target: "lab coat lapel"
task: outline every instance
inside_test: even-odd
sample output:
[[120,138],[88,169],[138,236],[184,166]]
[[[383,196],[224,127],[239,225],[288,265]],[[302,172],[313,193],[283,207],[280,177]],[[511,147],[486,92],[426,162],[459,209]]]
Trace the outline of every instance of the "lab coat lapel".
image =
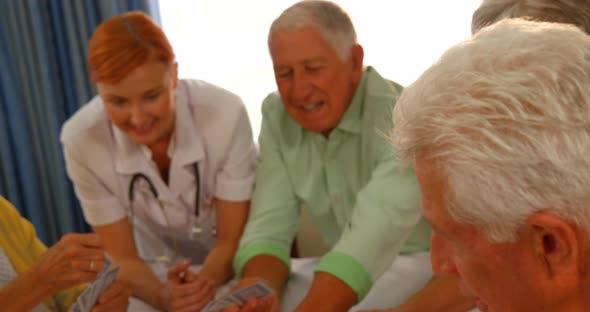
[[139,173],[145,174],[151,181],[158,192],[158,196],[160,200],[168,202],[174,202],[174,197],[166,186],[156,169],[152,167],[143,153],[138,144],[133,141],[124,133],[116,127],[113,126],[113,131],[116,144],[115,159],[115,169],[117,173],[123,176],[126,176],[129,184],[134,174]]
[[[172,194],[177,197],[196,185],[195,172],[194,164],[198,162],[204,158],[204,151],[201,138],[197,129],[194,116],[195,116],[184,88],[178,88],[176,98],[176,115],[175,144],[170,173],[170,187]],[[203,186],[204,170],[203,165],[199,164],[201,183]]]
[[[140,172],[146,174],[151,172],[150,167],[145,156],[143,155],[139,145],[134,142],[124,133],[113,125],[113,131],[116,144],[115,165],[116,172],[123,175],[132,175]],[[151,175],[149,175],[151,179]]]

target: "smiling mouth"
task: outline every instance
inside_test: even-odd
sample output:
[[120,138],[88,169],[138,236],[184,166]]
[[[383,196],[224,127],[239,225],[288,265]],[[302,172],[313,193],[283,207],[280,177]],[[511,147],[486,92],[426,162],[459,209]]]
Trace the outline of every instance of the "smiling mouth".
[[132,127],[133,132],[136,134],[141,136],[149,134],[153,128],[154,124],[154,122],[151,122],[150,124],[139,127]]
[[323,102],[319,102],[317,103],[304,105],[299,107],[305,111],[312,111],[316,110],[321,107],[322,107],[324,103]]

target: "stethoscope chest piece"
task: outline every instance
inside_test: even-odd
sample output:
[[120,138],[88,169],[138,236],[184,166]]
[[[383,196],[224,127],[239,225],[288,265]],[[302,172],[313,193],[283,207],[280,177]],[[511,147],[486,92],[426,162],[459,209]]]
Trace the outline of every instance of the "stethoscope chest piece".
[[211,236],[215,237],[216,235],[216,227],[211,225],[211,229],[207,228],[204,227],[201,222],[198,218],[197,216],[193,216],[190,229],[189,232],[190,239],[195,239],[204,235],[208,232],[210,231],[211,235]]

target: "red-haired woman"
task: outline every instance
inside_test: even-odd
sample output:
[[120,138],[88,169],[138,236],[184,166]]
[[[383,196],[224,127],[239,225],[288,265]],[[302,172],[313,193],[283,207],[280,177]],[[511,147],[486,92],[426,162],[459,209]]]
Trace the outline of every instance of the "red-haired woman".
[[[88,53],[89,72],[99,95],[84,106],[64,124],[61,135],[68,173],[82,206],[85,218],[101,238],[108,252],[123,266],[118,277],[132,287],[133,295],[159,309],[172,310],[200,310],[214,295],[216,288],[233,276],[232,262],[247,216],[255,172],[256,151],[246,110],[239,97],[221,88],[200,80],[179,80],[173,49],[162,30],[144,13],[132,12],[110,18],[97,28],[90,41]],[[169,273],[167,283],[161,282],[153,270],[158,263],[177,264]],[[188,270],[190,263],[203,265],[198,273]]]

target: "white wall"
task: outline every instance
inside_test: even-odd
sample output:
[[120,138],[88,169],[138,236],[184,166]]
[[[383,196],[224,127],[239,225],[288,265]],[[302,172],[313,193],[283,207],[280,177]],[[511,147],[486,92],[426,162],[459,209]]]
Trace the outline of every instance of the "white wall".
[[[165,0],[160,2],[163,27],[175,50],[179,64],[179,77],[203,79],[226,88],[240,95],[247,106],[256,139],[260,128],[260,104],[265,95],[276,89],[266,44],[267,32],[271,23],[283,10],[297,1],[291,0]],[[365,64],[374,66],[383,75],[404,85],[410,84],[450,46],[469,36],[471,16],[481,0],[336,0],[350,15],[356,28],[359,40],[365,51]]]

